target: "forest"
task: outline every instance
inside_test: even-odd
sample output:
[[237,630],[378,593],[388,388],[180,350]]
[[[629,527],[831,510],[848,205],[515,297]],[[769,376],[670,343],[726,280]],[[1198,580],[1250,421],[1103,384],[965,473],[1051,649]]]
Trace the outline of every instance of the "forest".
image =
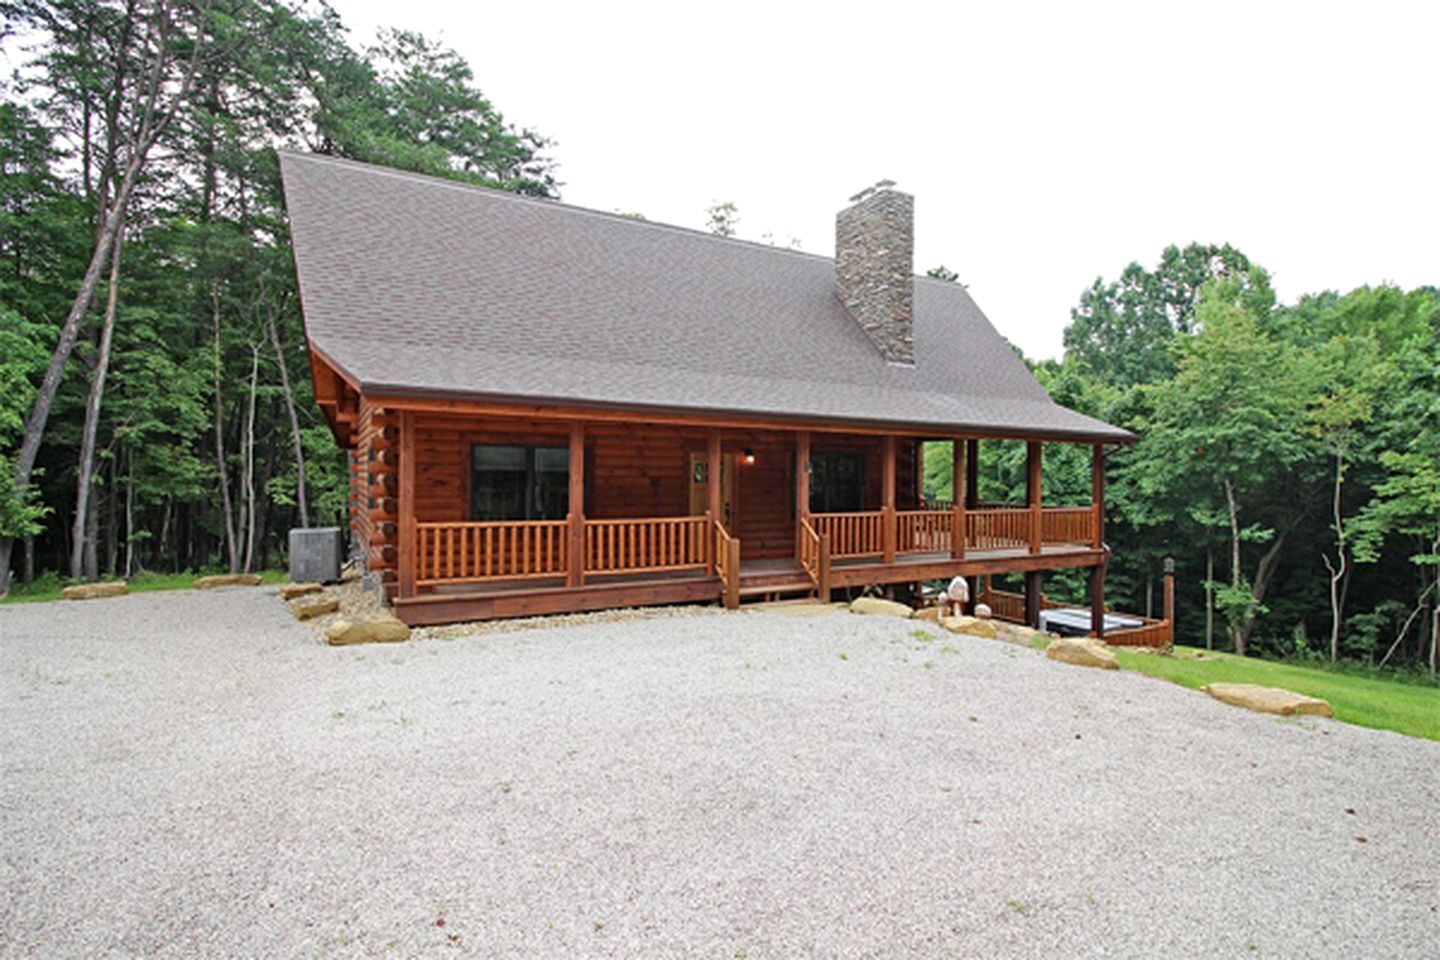
[[[255,570],[280,565],[288,529],[344,522],[345,464],[313,402],[276,161],[277,146],[318,152],[558,199],[554,146],[541,133],[512,124],[482,93],[471,66],[458,54],[416,33],[393,30],[358,46],[330,8],[281,0],[1,0],[0,46],[11,65],[0,114],[0,594],[11,585],[214,569]],[[1136,431],[1141,441],[1110,452],[1108,483],[1109,598],[1117,610],[1153,611],[1166,558],[1177,567],[1179,632],[1188,642],[1277,658],[1337,661],[1435,676],[1440,630],[1440,290],[1375,286],[1278,302],[1265,269],[1233,247],[1192,243],[1149,252],[1078,294],[1060,359],[1030,363],[1056,401]],[[981,444],[981,498],[998,502],[1024,498],[1023,444]],[[1083,504],[1089,495],[1088,447],[1047,445],[1044,498]],[[926,491],[951,496],[948,444],[927,444]],[[1056,573],[1045,584],[1050,595],[1083,600],[1081,581]],[[734,232],[734,205],[710,225]]]

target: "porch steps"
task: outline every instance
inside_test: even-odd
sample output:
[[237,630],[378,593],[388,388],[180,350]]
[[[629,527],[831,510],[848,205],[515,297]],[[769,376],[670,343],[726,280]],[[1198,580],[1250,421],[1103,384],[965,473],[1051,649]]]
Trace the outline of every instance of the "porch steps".
[[739,591],[740,600],[770,598],[801,593],[808,593],[814,590],[814,583],[804,571],[798,569],[748,574],[741,573]]

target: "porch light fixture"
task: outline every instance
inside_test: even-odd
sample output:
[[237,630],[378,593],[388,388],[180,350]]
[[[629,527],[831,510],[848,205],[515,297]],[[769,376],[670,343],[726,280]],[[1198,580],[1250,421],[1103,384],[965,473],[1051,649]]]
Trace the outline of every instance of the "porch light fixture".
[[742,463],[747,466],[754,465],[756,460],[755,455],[752,449],[748,448],[743,450],[742,459]]

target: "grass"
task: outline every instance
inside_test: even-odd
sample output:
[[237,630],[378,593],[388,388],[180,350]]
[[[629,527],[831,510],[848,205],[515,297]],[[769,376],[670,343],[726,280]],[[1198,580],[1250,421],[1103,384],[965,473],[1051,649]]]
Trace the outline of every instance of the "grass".
[[[28,585],[12,580],[10,591],[0,603],[23,603],[44,602],[62,599],[62,590],[70,583],[50,573],[38,578]],[[195,579],[208,573],[190,573],[164,574],[143,572],[128,581],[128,591],[133,593],[191,588]],[[288,581],[288,573],[278,570],[261,571],[262,582],[266,584],[280,584]],[[224,573],[229,571],[211,571],[215,573]]]
[[1176,646],[1173,657],[1114,649],[1123,668],[1162,678],[1195,689],[1213,682],[1242,682],[1282,688],[1327,700],[1332,706],[1335,718],[1345,722],[1440,741],[1440,690],[1414,683],[1353,674]]

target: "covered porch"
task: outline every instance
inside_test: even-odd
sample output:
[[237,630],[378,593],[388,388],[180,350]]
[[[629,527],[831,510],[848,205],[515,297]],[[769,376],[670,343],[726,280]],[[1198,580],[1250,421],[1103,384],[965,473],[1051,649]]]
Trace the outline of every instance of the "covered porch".
[[[1092,503],[1066,507],[1041,502],[1042,441],[1027,441],[1027,498],[1025,504],[983,504],[974,496],[977,437],[912,435],[855,430],[784,428],[761,424],[627,421],[596,417],[577,419],[378,407],[358,419],[384,449],[356,457],[370,466],[359,483],[377,517],[366,543],[371,568],[380,572],[399,617],[416,624],[684,602],[719,601],[733,608],[745,597],[806,593],[828,598],[832,590],[1006,572],[1035,573],[1065,567],[1092,567],[1092,585],[1103,591],[1103,450],[1095,444]],[[944,503],[924,498],[923,442],[952,440],[958,498]]]

